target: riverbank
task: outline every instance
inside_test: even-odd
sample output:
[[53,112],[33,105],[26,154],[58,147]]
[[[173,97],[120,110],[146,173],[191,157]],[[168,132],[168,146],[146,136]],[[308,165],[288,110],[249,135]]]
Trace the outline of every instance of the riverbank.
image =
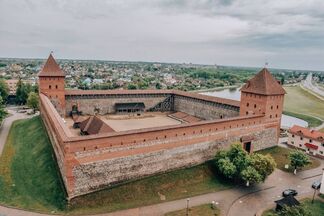
[[309,123],[309,127],[316,127],[322,124],[324,120],[324,102],[320,99],[299,86],[286,86],[285,89],[287,93],[285,97],[284,106],[284,113],[304,120]]
[[218,87],[206,89],[194,90],[189,92],[199,93],[210,92],[217,91],[221,91],[227,89],[235,89],[240,88],[243,84],[241,85],[234,85],[228,86]]

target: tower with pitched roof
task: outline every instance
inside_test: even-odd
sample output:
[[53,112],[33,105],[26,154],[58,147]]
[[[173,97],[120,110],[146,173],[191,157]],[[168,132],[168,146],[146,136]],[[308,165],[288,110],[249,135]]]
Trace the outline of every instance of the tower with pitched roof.
[[278,129],[280,128],[280,124],[283,108],[284,96],[286,93],[284,89],[281,85],[271,74],[267,68],[263,68],[263,69],[245,84],[241,89],[240,114],[240,116],[255,115],[264,115],[265,122],[270,122],[272,121],[278,124]]
[[65,113],[65,75],[64,73],[59,66],[52,55],[51,53],[42,69],[38,75],[39,79],[39,92],[45,94],[51,101],[62,117]]

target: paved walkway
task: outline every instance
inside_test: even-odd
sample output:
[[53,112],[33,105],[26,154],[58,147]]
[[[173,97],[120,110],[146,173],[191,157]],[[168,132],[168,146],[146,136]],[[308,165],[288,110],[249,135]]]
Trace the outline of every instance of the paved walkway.
[[[221,211],[221,215],[232,216],[242,215],[243,216],[253,216],[260,209],[273,204],[274,201],[281,198],[281,193],[284,189],[291,188],[297,189],[299,196],[309,196],[313,191],[311,187],[312,182],[320,178],[324,167],[324,162],[322,159],[320,167],[314,169],[301,172],[295,175],[276,169],[274,173],[269,176],[265,182],[253,187],[237,187],[232,189],[190,197],[189,206],[195,206],[216,201]],[[114,212],[112,213],[100,214],[100,216],[161,216],[168,212],[186,208],[186,199],[182,199],[173,201],[147,206]],[[0,132],[0,149],[2,149],[4,144],[3,144],[8,134],[11,124],[14,120],[31,117],[25,114],[21,114],[10,112],[14,115],[7,118]],[[27,212],[20,210],[0,206],[0,216],[36,216],[47,215],[31,212]]]

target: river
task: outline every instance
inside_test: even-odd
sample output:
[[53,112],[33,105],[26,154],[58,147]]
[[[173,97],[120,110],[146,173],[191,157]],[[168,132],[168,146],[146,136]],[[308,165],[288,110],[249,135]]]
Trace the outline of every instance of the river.
[[[225,98],[235,100],[240,100],[240,93],[239,88],[234,88],[236,89],[226,89],[215,91],[199,93],[202,94],[217,97]],[[308,127],[308,122],[305,121],[301,119],[286,115],[282,115],[281,123],[281,127],[284,128],[289,128],[293,126],[294,125],[298,125],[304,127]]]

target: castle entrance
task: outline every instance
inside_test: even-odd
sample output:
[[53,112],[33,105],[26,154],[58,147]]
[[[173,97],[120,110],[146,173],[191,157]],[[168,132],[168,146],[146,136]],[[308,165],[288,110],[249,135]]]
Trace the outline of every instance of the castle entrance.
[[247,142],[245,143],[244,144],[244,150],[248,152],[249,153],[251,153],[251,142]]

